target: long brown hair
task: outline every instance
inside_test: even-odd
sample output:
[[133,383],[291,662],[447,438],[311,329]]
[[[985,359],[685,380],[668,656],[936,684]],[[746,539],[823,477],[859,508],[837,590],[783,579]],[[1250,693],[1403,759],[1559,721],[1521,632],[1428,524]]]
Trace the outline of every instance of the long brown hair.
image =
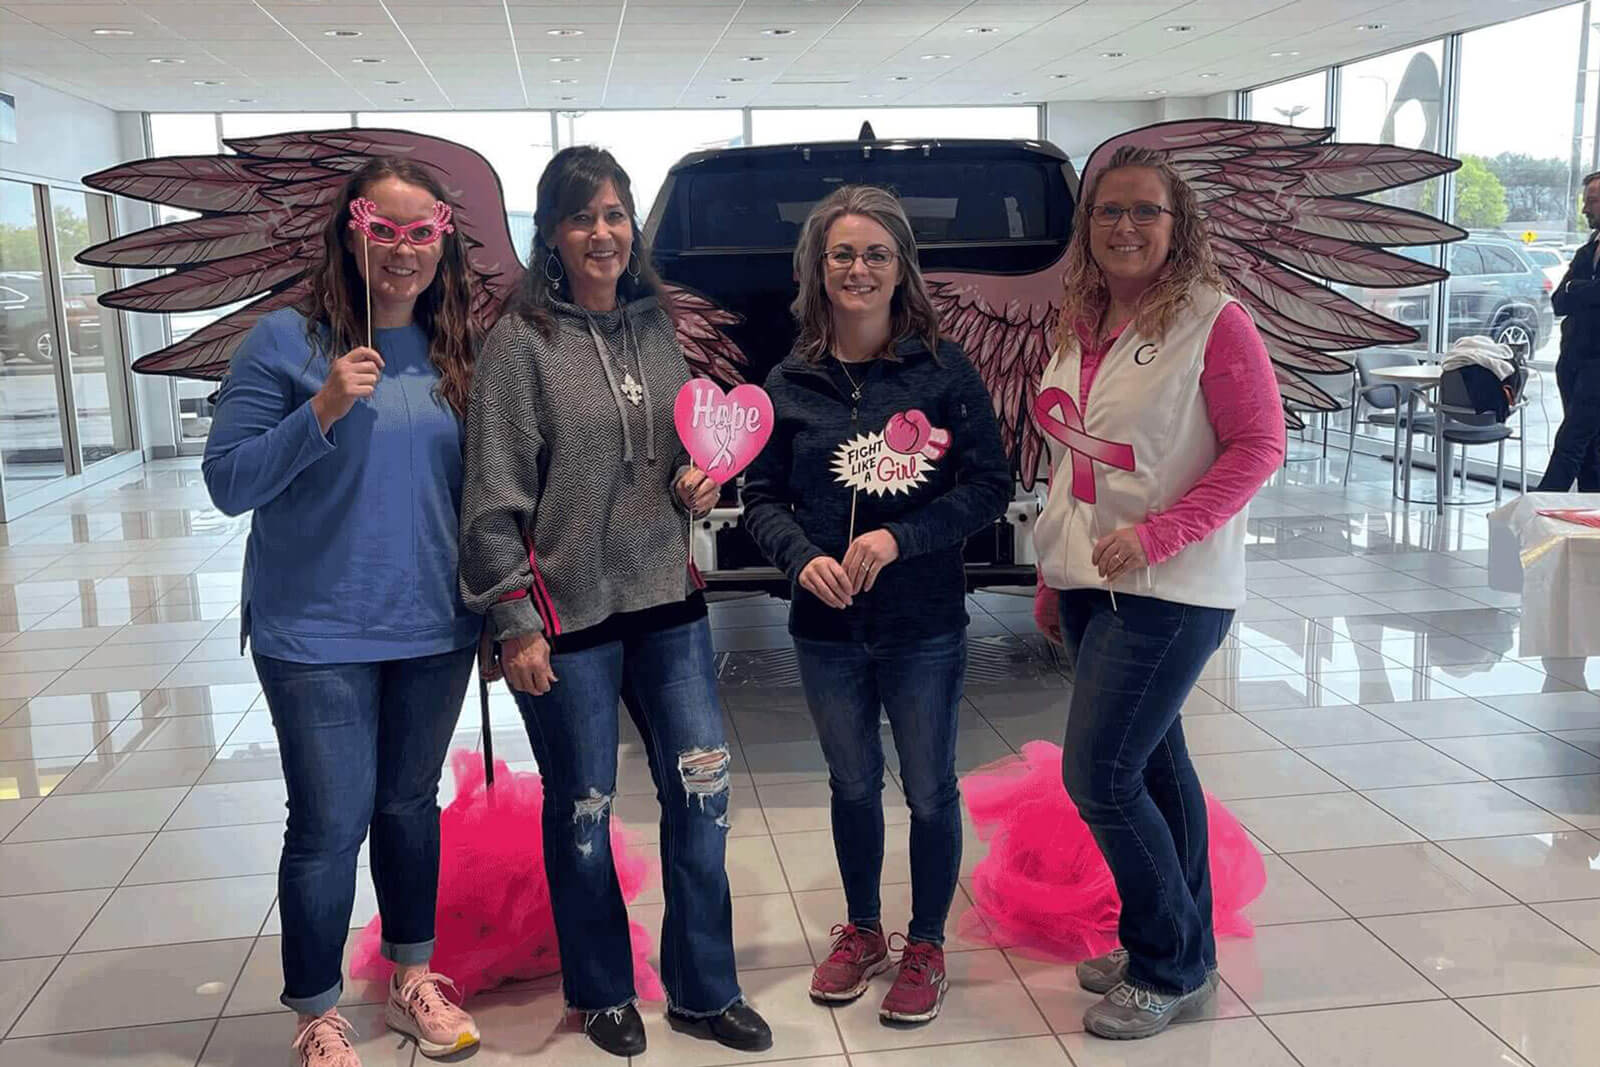
[[[427,190],[437,201],[450,203],[443,186],[432,174],[414,162],[390,157],[372,158],[351,176],[340,196],[340,206],[323,231],[324,260],[313,273],[311,291],[298,307],[307,320],[307,333],[313,351],[330,360],[366,342],[367,291],[355,259],[346,242],[352,202],[378,182],[391,177]],[[441,376],[435,392],[459,416],[465,416],[480,334],[470,314],[470,288],[462,243],[458,234],[446,233],[435,278],[417,300],[413,315],[429,339],[429,359]]]
[[889,232],[895,242],[901,277],[891,300],[891,347],[885,355],[892,356],[894,343],[913,337],[921,337],[929,352],[937,355],[939,336],[938,318],[930,300],[918,260],[917,248],[911,224],[898,198],[886,189],[870,185],[846,185],[837,189],[812,209],[805,222],[792,260],[799,291],[790,309],[799,328],[793,351],[813,363],[827,359],[834,345],[831,303],[826,292],[824,255],[828,231],[837,220],[850,214],[872,220]]
[[1111,302],[1103,274],[1093,258],[1090,243],[1091,211],[1100,182],[1112,171],[1127,168],[1144,168],[1157,171],[1167,188],[1173,211],[1172,239],[1166,269],[1140,296],[1135,322],[1140,334],[1161,338],[1177,313],[1186,305],[1196,285],[1228,288],[1215,259],[1197,197],[1190,186],[1159,152],[1137,147],[1120,148],[1078,201],[1064,272],[1064,295],[1059,317],[1059,343],[1063,346],[1076,340],[1074,332],[1081,321],[1097,328]]
[[557,301],[572,302],[572,294],[561,258],[553,243],[555,229],[564,219],[586,207],[606,182],[610,182],[629,217],[632,233],[631,260],[618,280],[618,299],[622,303],[649,296],[663,297],[662,283],[653,267],[638,220],[629,177],[611,153],[596,146],[572,146],[557,153],[543,171],[538,182],[533,237],[527,271],[514,309],[546,338],[554,336],[555,322],[551,306]]

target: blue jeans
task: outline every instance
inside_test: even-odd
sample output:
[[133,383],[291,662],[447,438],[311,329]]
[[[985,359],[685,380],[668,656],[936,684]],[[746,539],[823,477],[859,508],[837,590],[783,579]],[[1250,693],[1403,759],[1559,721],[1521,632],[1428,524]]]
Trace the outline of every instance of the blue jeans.
[[957,724],[966,667],[966,630],[911,641],[835,642],[794,638],[802,682],[829,769],[833,837],[851,923],[878,923],[885,833],[883,811],[884,757],[879,729],[880,708],[887,713],[901,765],[901,776],[910,813],[910,860],[913,902],[907,939],[940,945],[958,879],[962,852],[960,801],[955,768]]
[[279,907],[282,924],[283,1005],[303,1014],[318,1015],[335,1006],[342,992],[342,958],[353,910],[358,851],[370,832],[370,866],[382,920],[382,955],[400,965],[427,963],[433,952],[440,846],[437,791],[444,760],[460,713],[477,646],[415,659],[368,663],[305,664],[252,655],[278,739],[288,797],[288,818],[279,870]]
[[740,1000],[733,945],[731,897],[725,866],[730,760],[717,692],[709,623],[702,620],[550,657],[557,680],[546,695],[516,694],[544,784],[543,845],[567,1000],[573,1009],[589,1012],[618,1008],[635,1000],[629,920],[612,859],[609,818],[617,778],[620,697],[643,737],[661,811],[660,844],[666,905],[661,942],[662,977],[672,1010],[689,1016],[716,1016]]
[[1102,851],[1121,898],[1119,940],[1129,954],[1129,982],[1166,995],[1198,989],[1216,964],[1205,796],[1185,745],[1180,710],[1209,658],[1219,648],[1232,622],[1234,612],[1124,594],[1113,604],[1104,590],[1073,590],[1060,595],[1061,628],[1074,681],[1063,751],[1064,786]]

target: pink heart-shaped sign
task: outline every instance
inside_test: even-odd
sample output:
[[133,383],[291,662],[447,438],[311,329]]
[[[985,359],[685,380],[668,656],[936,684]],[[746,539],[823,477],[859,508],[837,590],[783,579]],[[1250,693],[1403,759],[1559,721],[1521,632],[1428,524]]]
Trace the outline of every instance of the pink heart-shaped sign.
[[770,438],[774,422],[771,400],[761,387],[748,384],[739,385],[727,394],[712,380],[697,377],[684,384],[676,397],[674,410],[676,429],[694,464],[719,485],[733,479],[755,459]]

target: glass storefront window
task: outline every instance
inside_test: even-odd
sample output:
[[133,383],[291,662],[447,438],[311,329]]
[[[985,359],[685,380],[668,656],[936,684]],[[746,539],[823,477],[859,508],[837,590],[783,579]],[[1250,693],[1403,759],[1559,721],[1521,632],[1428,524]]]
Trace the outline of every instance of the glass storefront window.
[[913,138],[917,137],[1037,139],[1039,135],[1039,109],[1034,106],[993,107],[761,109],[752,112],[752,137],[754,144],[776,144],[811,141],[845,141],[857,139],[862,123],[870,121],[877,138]]
[[1254,89],[1245,94],[1246,114],[1250,120],[1313,128],[1327,126],[1327,71],[1318,72]]
[[557,112],[557,126],[561,147],[577,144],[595,144],[612,152],[629,176],[640,221],[647,219],[655,197],[671,166],[690,152],[741,144],[743,133],[743,116],[739,110],[686,110],[678,111],[621,111]]
[[67,329],[66,345],[62,346],[72,378],[79,448],[83,466],[131,450],[133,442],[127,375],[118,315],[98,304],[97,294],[116,288],[112,270],[77,265],[76,254],[111,237],[108,197],[58,189],[50,191],[58,256],[63,271],[61,282]]
[[55,286],[47,270],[39,218],[38,189],[34,185],[0,179],[0,452],[6,497],[12,500],[68,473],[65,434],[57,383],[60,353],[55,334]]

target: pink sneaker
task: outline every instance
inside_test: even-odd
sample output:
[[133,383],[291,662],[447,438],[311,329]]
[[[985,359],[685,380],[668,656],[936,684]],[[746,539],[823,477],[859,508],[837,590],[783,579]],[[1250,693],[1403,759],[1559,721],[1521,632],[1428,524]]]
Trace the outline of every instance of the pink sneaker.
[[942,948],[932,944],[905,940],[899,963],[899,972],[880,1009],[880,1017],[885,1021],[903,1023],[917,1023],[930,1021],[938,1015],[949,985]]
[[299,1067],[361,1067],[359,1058],[348,1038],[355,1029],[335,1008],[302,1024],[292,1045],[293,1050],[299,1054]]
[[433,1058],[453,1055],[476,1046],[480,1040],[480,1034],[471,1016],[444,995],[440,986],[446,985],[454,989],[455,985],[448,977],[432,972],[418,973],[402,985],[398,983],[398,972],[392,981],[386,1008],[386,1023],[390,1028],[413,1038],[423,1055]]
[[874,976],[887,970],[892,964],[888,956],[888,946],[881,932],[860,928],[852,923],[833,926],[830,934],[835,938],[829,957],[815,969],[810,990],[813,999],[828,1002],[849,1002],[861,996]]

